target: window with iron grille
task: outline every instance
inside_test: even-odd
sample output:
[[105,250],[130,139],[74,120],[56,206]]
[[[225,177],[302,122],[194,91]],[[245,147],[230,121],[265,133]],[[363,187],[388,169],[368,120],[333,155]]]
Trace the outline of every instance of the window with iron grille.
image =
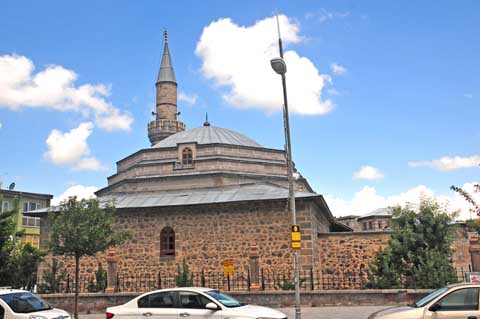
[[175,254],[175,233],[172,228],[168,227],[164,227],[161,231],[160,236],[160,255],[163,256],[174,256]]

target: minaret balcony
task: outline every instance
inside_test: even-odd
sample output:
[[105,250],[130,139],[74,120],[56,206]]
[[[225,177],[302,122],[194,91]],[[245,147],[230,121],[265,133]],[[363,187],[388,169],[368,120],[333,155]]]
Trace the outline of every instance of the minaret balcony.
[[184,123],[180,121],[168,119],[159,119],[148,123],[148,135],[150,140],[153,145],[169,136],[179,132],[184,131],[186,127]]

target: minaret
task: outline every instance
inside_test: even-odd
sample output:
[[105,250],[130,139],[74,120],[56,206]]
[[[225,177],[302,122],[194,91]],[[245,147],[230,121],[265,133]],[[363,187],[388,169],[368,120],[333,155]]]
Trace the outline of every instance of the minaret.
[[152,146],[169,136],[178,132],[185,130],[185,125],[182,121],[177,121],[177,116],[181,113],[177,111],[177,85],[168,47],[168,35],[167,31],[164,31],[164,49],[159,72],[156,84],[156,112],[152,113],[156,115],[156,119],[148,124],[148,135]]

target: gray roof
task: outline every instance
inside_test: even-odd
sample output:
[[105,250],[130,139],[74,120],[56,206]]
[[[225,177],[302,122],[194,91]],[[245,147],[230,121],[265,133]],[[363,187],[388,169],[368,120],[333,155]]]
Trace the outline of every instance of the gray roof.
[[387,208],[382,208],[374,210],[366,214],[359,217],[358,218],[359,220],[371,217],[391,217],[393,213],[393,208],[389,207]]
[[223,128],[211,126],[203,126],[201,127],[195,128],[177,133],[168,137],[154,145],[153,148],[157,148],[176,147],[178,143],[188,143],[209,144],[218,144],[216,143],[241,146],[256,147],[264,148],[253,140],[240,133]]
[[167,42],[165,42],[163,54],[159,72],[158,74],[157,83],[160,82],[175,82],[176,84],[176,80],[171,60]]
[[[152,193],[131,193],[123,195],[112,195],[99,198],[103,202],[114,199],[116,208],[160,207],[161,206],[176,206],[202,204],[220,203],[246,201],[276,199],[288,198],[288,189],[268,183],[262,184],[249,184],[211,188],[184,190],[168,191]],[[318,196],[317,194],[302,192],[298,192],[294,195],[299,198]]]
[[[239,185],[185,190],[162,191],[153,193],[136,193],[114,194],[100,197],[99,200],[103,206],[108,202],[114,200],[116,208],[141,208],[152,207],[175,206],[205,204],[247,201],[281,199],[288,199],[288,189],[271,183],[265,183],[252,183]],[[50,210],[56,211],[59,207],[53,206],[48,208],[24,213],[30,215],[42,214]],[[322,196],[314,193],[304,192],[295,192],[296,198],[304,198]]]

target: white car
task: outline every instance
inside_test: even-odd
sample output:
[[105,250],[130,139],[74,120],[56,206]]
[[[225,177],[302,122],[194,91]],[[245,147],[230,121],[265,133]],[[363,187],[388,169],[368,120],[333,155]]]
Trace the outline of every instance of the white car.
[[70,314],[64,310],[52,308],[49,304],[41,299],[36,295],[28,291],[9,289],[0,289],[0,319],[70,319]]
[[107,308],[106,313],[106,319],[131,319],[135,318],[164,319],[196,319],[200,318],[225,319],[287,319],[287,315],[280,311],[265,307],[243,304],[231,297],[214,290],[206,288],[176,288],[153,291],[142,295],[122,305]]

